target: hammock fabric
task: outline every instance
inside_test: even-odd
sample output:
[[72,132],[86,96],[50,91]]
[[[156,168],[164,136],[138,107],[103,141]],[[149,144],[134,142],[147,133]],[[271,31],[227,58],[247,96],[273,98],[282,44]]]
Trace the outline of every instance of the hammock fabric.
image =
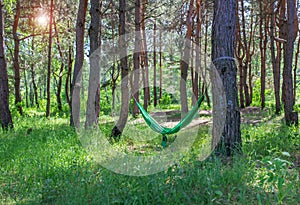
[[167,140],[166,135],[178,133],[177,132],[180,130],[185,127],[194,119],[201,104],[204,99],[204,98],[203,94],[198,100],[197,102],[187,114],[177,125],[172,128],[165,127],[161,125],[147,113],[147,111],[135,100],[136,103],[145,121],[150,128],[154,131],[163,135],[162,144],[164,148],[166,146],[166,142]]

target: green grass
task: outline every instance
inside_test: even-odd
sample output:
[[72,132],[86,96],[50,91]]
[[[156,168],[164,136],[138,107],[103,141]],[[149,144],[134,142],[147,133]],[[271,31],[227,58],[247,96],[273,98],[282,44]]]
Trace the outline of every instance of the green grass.
[[[116,174],[102,167],[94,161],[83,148],[74,130],[69,127],[67,120],[59,119],[48,119],[37,117],[15,119],[15,130],[7,132],[0,131],[0,204],[300,204],[300,196],[299,166],[300,156],[300,143],[299,128],[293,127],[289,128],[282,125],[280,119],[276,119],[253,126],[247,125],[242,125],[243,141],[243,154],[235,156],[231,159],[212,156],[201,162],[198,157],[199,148],[206,138],[202,135],[207,131],[208,127],[203,127],[199,132],[198,140],[194,145],[189,154],[167,170],[150,176],[140,177],[127,176]],[[134,150],[138,153],[142,150],[150,153],[159,146],[160,139],[155,139],[148,141],[148,147],[141,144],[134,144],[138,149]],[[120,144],[115,145],[115,149],[123,149],[135,142],[125,138]],[[112,124],[102,125],[101,129],[108,133]]]

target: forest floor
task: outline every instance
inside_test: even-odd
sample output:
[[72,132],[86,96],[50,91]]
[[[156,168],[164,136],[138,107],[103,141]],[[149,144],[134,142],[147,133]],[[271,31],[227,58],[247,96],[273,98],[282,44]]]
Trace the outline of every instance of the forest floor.
[[[68,126],[68,118],[52,118],[48,119],[38,116],[14,118],[15,129],[7,132],[0,131],[0,204],[109,204],[244,204],[300,204],[300,138],[299,127],[286,127],[282,120],[282,115],[275,116],[269,108],[262,111],[258,108],[253,107],[242,110],[242,128],[243,154],[237,154],[229,160],[212,155],[204,160],[199,159],[202,143],[208,139],[208,132],[210,124],[210,113],[202,110],[201,121],[194,122],[204,124],[200,126],[196,142],[186,155],[175,164],[164,171],[152,175],[140,177],[117,174],[103,167],[94,161],[93,157],[84,149],[74,130]],[[160,146],[161,141],[159,137],[144,144],[125,137],[118,143],[114,144],[114,149],[121,151],[125,148],[137,155],[150,154]],[[109,135],[113,123],[104,123],[100,125],[102,131]],[[174,123],[178,122],[178,114],[174,111],[168,115],[173,117]],[[141,132],[146,127],[141,118]],[[139,145],[142,149],[130,149],[130,147],[138,148]]]

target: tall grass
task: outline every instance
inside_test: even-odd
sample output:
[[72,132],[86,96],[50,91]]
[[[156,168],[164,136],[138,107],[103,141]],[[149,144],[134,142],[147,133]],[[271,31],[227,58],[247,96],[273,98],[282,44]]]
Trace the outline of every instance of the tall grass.
[[300,204],[299,164],[295,163],[300,155],[300,143],[299,128],[294,127],[290,128],[284,126],[277,120],[268,124],[263,123],[256,126],[248,125],[243,125],[243,154],[228,158],[218,158],[213,155],[203,161],[199,161],[197,154],[197,143],[188,155],[166,171],[149,176],[141,177],[133,177],[116,174],[102,167],[95,162],[82,147],[74,130],[69,127],[66,120],[58,119],[47,119],[40,117],[20,118],[15,123],[16,127],[14,131],[0,132],[0,204]]

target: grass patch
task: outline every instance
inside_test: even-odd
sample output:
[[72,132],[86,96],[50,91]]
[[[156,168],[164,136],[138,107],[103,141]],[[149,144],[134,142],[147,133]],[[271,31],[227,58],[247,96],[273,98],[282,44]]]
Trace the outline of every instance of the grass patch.
[[[93,160],[83,148],[74,130],[68,126],[68,121],[61,119],[48,119],[40,117],[15,119],[15,131],[0,132],[0,204],[300,204],[300,198],[299,165],[297,161],[300,155],[299,134],[299,128],[295,127],[288,128],[282,125],[277,119],[268,123],[260,123],[255,126],[250,124],[242,126],[243,140],[243,155],[236,156],[230,159],[211,156],[204,161],[199,160],[199,151],[206,139],[207,126],[203,126],[199,131],[197,139],[189,153],[177,163],[165,171],[150,176],[140,177],[134,177],[115,174],[97,164]],[[134,144],[135,150],[128,149],[133,142],[128,138],[124,138],[115,148],[122,150],[126,148],[128,152],[135,152],[139,154],[149,154],[160,145],[160,138],[150,140],[147,144],[139,143]],[[105,133],[109,133],[112,123],[100,127]]]

